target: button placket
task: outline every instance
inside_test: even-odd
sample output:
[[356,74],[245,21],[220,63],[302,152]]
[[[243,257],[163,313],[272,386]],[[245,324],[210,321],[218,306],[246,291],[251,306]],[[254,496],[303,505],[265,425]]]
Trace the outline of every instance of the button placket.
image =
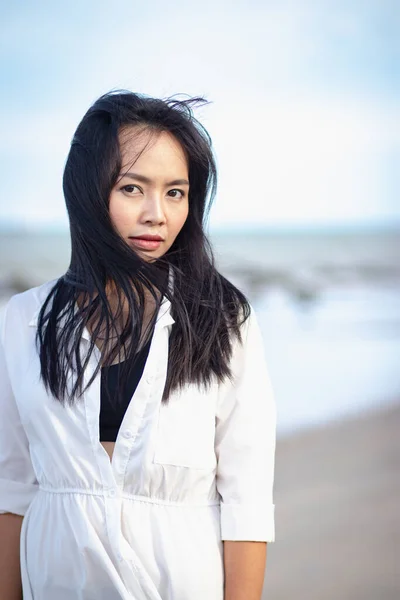
[[[91,443],[96,461],[100,480],[102,486],[105,491],[115,486],[115,482],[112,471],[109,467],[110,463],[109,459],[101,445],[99,439],[99,417],[100,405],[101,383],[101,376],[99,372],[91,385],[85,392],[84,397],[84,403],[86,419]],[[87,367],[84,372],[84,386],[86,387],[95,371],[96,365],[100,359],[100,351],[95,347]],[[89,340],[83,339],[81,349],[81,356],[82,362],[86,357],[86,353],[88,349]]]
[[119,489],[123,490],[124,486],[125,476],[131,453],[136,437],[141,429],[144,416],[149,407],[154,390],[152,387],[157,378],[159,366],[157,363],[158,347],[160,340],[155,335],[153,339],[154,346],[151,358],[152,362],[145,365],[145,370],[151,373],[147,375],[140,381],[134,397],[127,409],[121,427],[122,427],[115,446],[112,463],[114,476],[116,482]]
[[154,380],[154,373],[150,372],[157,370],[158,348],[160,341],[160,333],[157,326],[151,344],[150,349],[141,379],[122,420],[120,431],[118,435],[114,449],[112,461],[113,474],[119,488],[123,490],[125,474],[131,451],[148,405],[151,395],[149,391],[149,386]]

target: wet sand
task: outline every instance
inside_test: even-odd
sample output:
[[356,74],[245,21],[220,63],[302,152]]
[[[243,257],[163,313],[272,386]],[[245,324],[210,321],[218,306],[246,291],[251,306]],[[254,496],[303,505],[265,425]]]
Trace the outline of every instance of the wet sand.
[[269,545],[263,600],[400,600],[400,407],[400,403],[345,421],[280,439],[277,444],[275,487],[276,521],[276,542]]

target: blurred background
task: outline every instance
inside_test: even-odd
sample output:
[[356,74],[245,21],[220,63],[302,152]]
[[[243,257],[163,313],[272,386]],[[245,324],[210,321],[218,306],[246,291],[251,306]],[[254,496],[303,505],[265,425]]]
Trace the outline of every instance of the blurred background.
[[0,89],[0,304],[16,293],[62,275],[69,263],[68,223],[62,193],[62,172],[74,129],[91,103],[104,92],[120,87],[160,97],[176,94],[203,95],[211,102],[195,112],[213,139],[219,170],[219,189],[207,226],[220,270],[246,293],[258,313],[278,409],[278,436],[275,485],[276,543],[269,546],[264,599],[389,600],[400,598],[400,577],[394,566],[400,545],[399,495],[400,357],[400,174],[400,3],[396,0],[295,0],[160,2],[72,0],[67,5],[39,1],[2,4],[0,47],[1,76]]

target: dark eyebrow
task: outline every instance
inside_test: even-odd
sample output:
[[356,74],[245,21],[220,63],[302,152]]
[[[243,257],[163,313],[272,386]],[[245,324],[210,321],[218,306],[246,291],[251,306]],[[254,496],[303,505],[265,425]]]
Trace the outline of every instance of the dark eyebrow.
[[[121,177],[126,177],[137,180],[143,183],[147,184],[151,184],[152,180],[142,175],[136,174],[132,172],[129,172],[125,173],[121,173]],[[167,183],[166,186],[181,185],[189,185],[189,181],[185,179],[178,179]]]

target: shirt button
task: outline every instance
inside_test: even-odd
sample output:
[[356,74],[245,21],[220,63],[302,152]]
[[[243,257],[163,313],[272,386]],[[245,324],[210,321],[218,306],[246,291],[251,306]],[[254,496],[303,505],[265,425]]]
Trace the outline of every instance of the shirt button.
[[115,497],[116,495],[116,490],[114,489],[110,489],[109,492],[109,497]]
[[124,433],[124,437],[129,438],[133,437],[131,436],[133,435],[131,430],[127,429]]
[[149,376],[146,378],[146,380],[147,384],[151,384],[153,381],[153,377]]
[[123,558],[121,553],[119,552],[117,552],[116,557],[117,555],[117,560],[121,562],[122,560],[123,562]]

